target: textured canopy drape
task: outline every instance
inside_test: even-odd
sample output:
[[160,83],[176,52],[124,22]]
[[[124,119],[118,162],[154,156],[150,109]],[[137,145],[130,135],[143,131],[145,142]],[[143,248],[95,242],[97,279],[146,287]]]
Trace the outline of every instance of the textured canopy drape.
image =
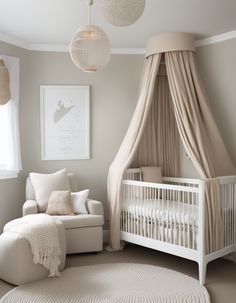
[[168,80],[165,66],[162,61],[158,72],[151,106],[142,137],[132,162],[132,167],[136,168],[143,166],[158,166],[162,167],[162,172],[163,176],[167,176],[180,177],[181,171],[180,138],[174,114]]
[[180,135],[184,146],[201,178],[205,180],[205,188],[206,194],[205,198],[206,208],[206,239],[205,244],[207,253],[223,248],[223,226],[222,217],[220,211],[220,196],[218,182],[216,178],[218,176],[231,175],[235,174],[235,169],[233,164],[226,149],[223,141],[208,105],[208,101],[197,70],[194,53],[183,51],[181,52],[169,52],[165,53],[167,72],[170,85],[175,115]]
[[111,236],[110,246],[112,250],[118,250],[121,248],[120,237],[120,217],[121,187],[124,173],[131,163],[137,149],[143,133],[148,116],[150,107],[152,103],[152,99],[154,92],[156,77],[160,62],[161,55],[156,55],[147,59],[144,73],[142,83],[139,99],[128,130],[120,148],[114,160],[109,169],[108,182],[108,192],[110,228],[110,238]]
[[[126,169],[133,163],[141,165],[161,165],[168,167],[167,163],[171,163],[165,173],[179,174],[179,154],[174,155],[176,160],[176,165],[170,152],[170,142],[177,147],[178,139],[176,128],[186,150],[201,178],[205,180],[206,226],[206,254],[214,251],[223,247],[223,234],[221,221],[219,188],[216,176],[235,175],[235,168],[226,149],[209,107],[208,101],[196,68],[194,44],[192,35],[181,33],[161,34],[151,39],[147,45],[146,60],[146,67],[143,78],[139,100],[126,135],[118,152],[109,170],[108,181],[108,199],[110,215],[110,229],[111,233],[110,248],[117,251],[121,248],[120,237],[120,224],[121,188],[123,175]],[[171,127],[167,126],[164,119],[159,118],[150,119],[153,115],[151,109],[156,106],[159,111],[167,108],[170,103],[155,105],[155,100],[161,97],[167,101],[171,100],[172,108],[169,113]],[[166,98],[167,94],[160,84],[160,80],[157,76],[160,64],[161,57],[164,52],[164,55],[170,92],[171,97]],[[149,144],[145,148],[139,143],[144,140]],[[152,121],[156,121],[157,129],[154,133]],[[147,138],[154,136],[156,141],[151,143]],[[171,136],[174,140],[163,139],[163,133],[166,137]],[[166,125],[168,132],[160,131]],[[160,149],[160,144],[167,147]],[[164,111],[163,116],[168,115]]]

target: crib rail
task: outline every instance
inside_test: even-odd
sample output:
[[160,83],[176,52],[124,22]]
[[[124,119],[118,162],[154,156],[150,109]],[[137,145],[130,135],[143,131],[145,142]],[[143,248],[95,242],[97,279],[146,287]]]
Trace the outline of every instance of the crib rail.
[[[197,187],[201,184],[201,180],[197,179],[190,178],[186,178],[168,177],[163,177],[162,179],[164,184],[165,183],[176,185],[180,185]],[[130,180],[139,181],[143,181],[143,177],[142,170],[139,168],[130,168],[132,169],[127,169],[124,176],[124,180]]]

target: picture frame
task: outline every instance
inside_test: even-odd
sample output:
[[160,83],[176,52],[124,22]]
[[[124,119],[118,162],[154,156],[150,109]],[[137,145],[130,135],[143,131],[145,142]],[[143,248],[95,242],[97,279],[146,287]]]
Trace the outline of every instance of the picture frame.
[[40,112],[41,134],[41,154],[42,160],[73,160],[90,159],[90,86],[70,85],[40,85]]

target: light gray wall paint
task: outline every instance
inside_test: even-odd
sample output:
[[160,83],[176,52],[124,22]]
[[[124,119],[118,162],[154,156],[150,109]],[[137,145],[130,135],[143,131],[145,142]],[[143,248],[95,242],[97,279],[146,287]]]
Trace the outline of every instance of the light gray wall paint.
[[[137,101],[138,89],[143,63],[143,55],[113,55],[110,63],[105,69],[94,74],[85,74],[81,72],[72,64],[68,54],[60,53],[36,52],[29,52],[0,42],[0,53],[21,57],[21,93],[20,118],[23,170],[18,179],[0,180],[0,229],[6,221],[21,215],[21,207],[24,200],[24,187],[25,179],[30,171],[45,172],[52,172],[64,167],[78,174],[81,188],[91,188],[91,197],[101,200],[106,204],[106,181],[108,168],[120,145],[128,126]],[[67,85],[91,85],[91,159],[74,161],[42,161],[40,151],[40,137],[39,88],[41,84],[46,85],[54,84]],[[216,44],[198,48],[197,58],[201,75],[210,99],[215,116],[233,159],[236,164],[236,121],[235,117],[236,109],[236,89],[235,80],[236,62],[235,58],[236,48],[236,39]],[[190,160],[187,159],[183,150],[183,175],[191,177],[198,176]]]
[[[0,52],[21,57],[21,85],[20,124],[23,172],[19,179],[4,181],[0,179],[0,191],[2,210],[0,214],[0,228],[8,220],[21,215],[21,207],[24,200],[24,184],[26,176],[32,171],[46,173],[55,171],[65,167],[78,175],[81,189],[90,188],[90,198],[101,200],[106,207],[106,184],[108,169],[121,143],[129,123],[137,101],[138,89],[144,60],[142,55],[112,55],[111,61],[106,68],[96,73],[83,73],[72,64],[68,53],[30,52],[18,49],[5,44],[0,43]],[[40,126],[40,85],[91,85],[91,160],[63,161],[41,161]],[[10,204],[18,205],[17,210],[13,209]],[[15,198],[11,197],[15,191]],[[17,196],[20,191],[20,197]]]
[[[29,61],[28,94],[24,101],[22,118],[25,122],[22,126],[22,135],[24,144],[23,149],[23,166],[26,171],[48,172],[52,172],[65,167],[70,171],[78,174],[80,182],[81,189],[90,188],[90,197],[103,201],[106,206],[106,184],[108,169],[120,145],[129,124],[133,110],[137,101],[137,94],[143,62],[143,56],[121,55],[113,55],[111,60],[106,68],[95,73],[84,73],[77,69],[72,63],[69,54],[61,53],[34,52],[30,54]],[[63,161],[42,161],[40,150],[40,117],[39,113],[40,97],[39,93],[40,85],[91,85],[91,160]]]

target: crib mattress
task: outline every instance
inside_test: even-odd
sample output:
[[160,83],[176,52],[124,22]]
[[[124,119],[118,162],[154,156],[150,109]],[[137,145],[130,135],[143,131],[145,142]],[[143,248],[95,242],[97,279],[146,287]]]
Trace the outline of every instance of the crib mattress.
[[122,210],[129,214],[133,218],[147,218],[151,220],[156,220],[161,222],[165,222],[167,224],[176,224],[174,223],[183,224],[188,224],[198,226],[199,209],[197,205],[189,205],[185,203],[174,201],[164,200],[146,199],[138,202],[131,200],[125,200],[123,203]]

